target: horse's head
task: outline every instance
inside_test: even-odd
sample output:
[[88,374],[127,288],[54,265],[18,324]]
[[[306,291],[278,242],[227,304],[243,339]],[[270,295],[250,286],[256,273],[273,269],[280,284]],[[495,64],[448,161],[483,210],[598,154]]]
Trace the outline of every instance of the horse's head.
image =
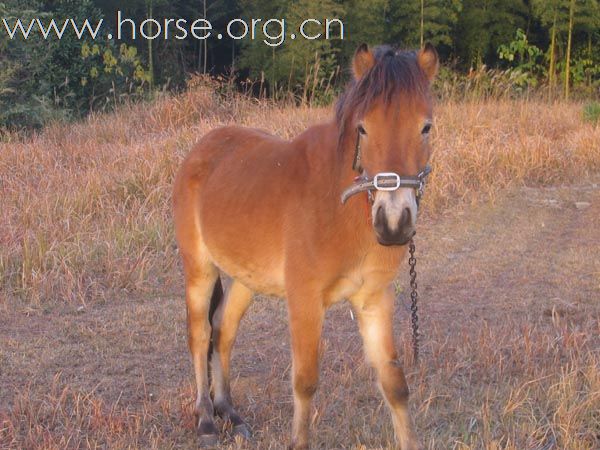
[[354,168],[361,175],[356,185],[344,193],[343,201],[355,193],[367,190],[372,201],[372,222],[378,242],[384,245],[405,245],[415,233],[419,194],[422,190],[430,153],[429,134],[432,122],[432,107],[428,88],[438,69],[438,57],[434,47],[428,44],[418,52],[395,51],[389,47],[379,47],[372,51],[364,44],[357,49],[353,61],[354,80],[338,104],[337,115],[341,132],[341,140],[352,146],[355,153]]

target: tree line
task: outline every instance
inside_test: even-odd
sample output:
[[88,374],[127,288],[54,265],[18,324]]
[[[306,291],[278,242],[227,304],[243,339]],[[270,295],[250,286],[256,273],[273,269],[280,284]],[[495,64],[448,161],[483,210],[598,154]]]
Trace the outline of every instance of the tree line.
[[[39,127],[49,120],[81,117],[90,112],[112,108],[124,101],[147,97],[157,90],[184,89],[191,73],[227,76],[255,94],[271,96],[290,95],[303,100],[311,97],[327,103],[347,76],[346,68],[357,45],[363,42],[371,44],[387,43],[405,48],[417,48],[427,41],[434,44],[447,67],[456,72],[468,74],[483,67],[517,71],[526,86],[544,85],[568,95],[574,87],[597,95],[600,82],[600,6],[598,0],[187,0],[0,0],[0,15],[11,27],[17,19],[63,20],[105,20],[97,39],[78,39],[72,32],[61,39],[47,39],[34,35],[28,39],[10,38],[0,23],[0,127]],[[249,22],[254,18],[286,18],[286,30],[297,30],[304,19],[340,18],[343,23],[344,39],[287,39],[282,45],[268,46],[260,39],[176,39],[134,39],[127,34],[120,40],[107,38],[116,31],[116,10],[139,24],[145,20],[184,19],[189,23],[200,18],[209,19],[215,34],[236,17]]]

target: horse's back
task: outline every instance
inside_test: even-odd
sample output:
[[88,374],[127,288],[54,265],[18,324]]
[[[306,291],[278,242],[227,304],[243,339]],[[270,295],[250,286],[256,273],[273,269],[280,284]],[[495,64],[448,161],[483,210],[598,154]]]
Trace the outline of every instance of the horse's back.
[[226,126],[212,130],[202,137],[185,158],[180,169],[180,176],[188,180],[192,180],[201,184],[227,156],[240,151],[251,151],[267,143],[286,143],[283,140],[263,130],[238,126]]

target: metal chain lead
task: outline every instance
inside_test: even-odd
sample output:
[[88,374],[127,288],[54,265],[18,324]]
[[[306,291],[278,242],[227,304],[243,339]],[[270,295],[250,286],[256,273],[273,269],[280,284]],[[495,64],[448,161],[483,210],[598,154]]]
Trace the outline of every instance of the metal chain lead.
[[408,262],[410,267],[410,283],[411,291],[410,295],[411,299],[411,317],[413,336],[412,334],[413,346],[413,355],[415,364],[418,363],[419,355],[419,342],[418,319],[418,308],[417,303],[418,299],[417,284],[416,280],[417,274],[415,269],[416,265],[415,250],[415,245],[412,238],[409,245],[409,254],[410,254]]

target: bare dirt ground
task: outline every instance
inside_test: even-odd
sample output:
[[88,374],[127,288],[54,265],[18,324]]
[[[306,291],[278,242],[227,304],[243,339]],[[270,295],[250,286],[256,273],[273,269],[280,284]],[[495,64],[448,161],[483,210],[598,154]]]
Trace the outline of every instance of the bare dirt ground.
[[[420,366],[411,364],[407,289],[408,277],[403,269],[398,281],[397,336],[404,355],[416,424],[424,448],[600,449],[600,187],[591,181],[577,186],[515,189],[498,197],[495,203],[451,210],[441,217],[421,223],[417,237],[421,329],[424,334]],[[0,448],[194,448],[192,369],[188,358],[182,290],[144,296],[126,296],[84,306],[62,303],[37,307],[6,304],[0,316]],[[325,326],[321,378],[313,420],[313,444],[315,448],[388,448],[393,439],[389,415],[373,383],[374,374],[363,362],[359,335],[346,303],[331,309]],[[288,442],[292,410],[289,349],[284,302],[258,298],[243,321],[233,360],[233,395],[241,412],[254,429],[254,439],[247,443],[224,438],[224,448],[283,448]]]

